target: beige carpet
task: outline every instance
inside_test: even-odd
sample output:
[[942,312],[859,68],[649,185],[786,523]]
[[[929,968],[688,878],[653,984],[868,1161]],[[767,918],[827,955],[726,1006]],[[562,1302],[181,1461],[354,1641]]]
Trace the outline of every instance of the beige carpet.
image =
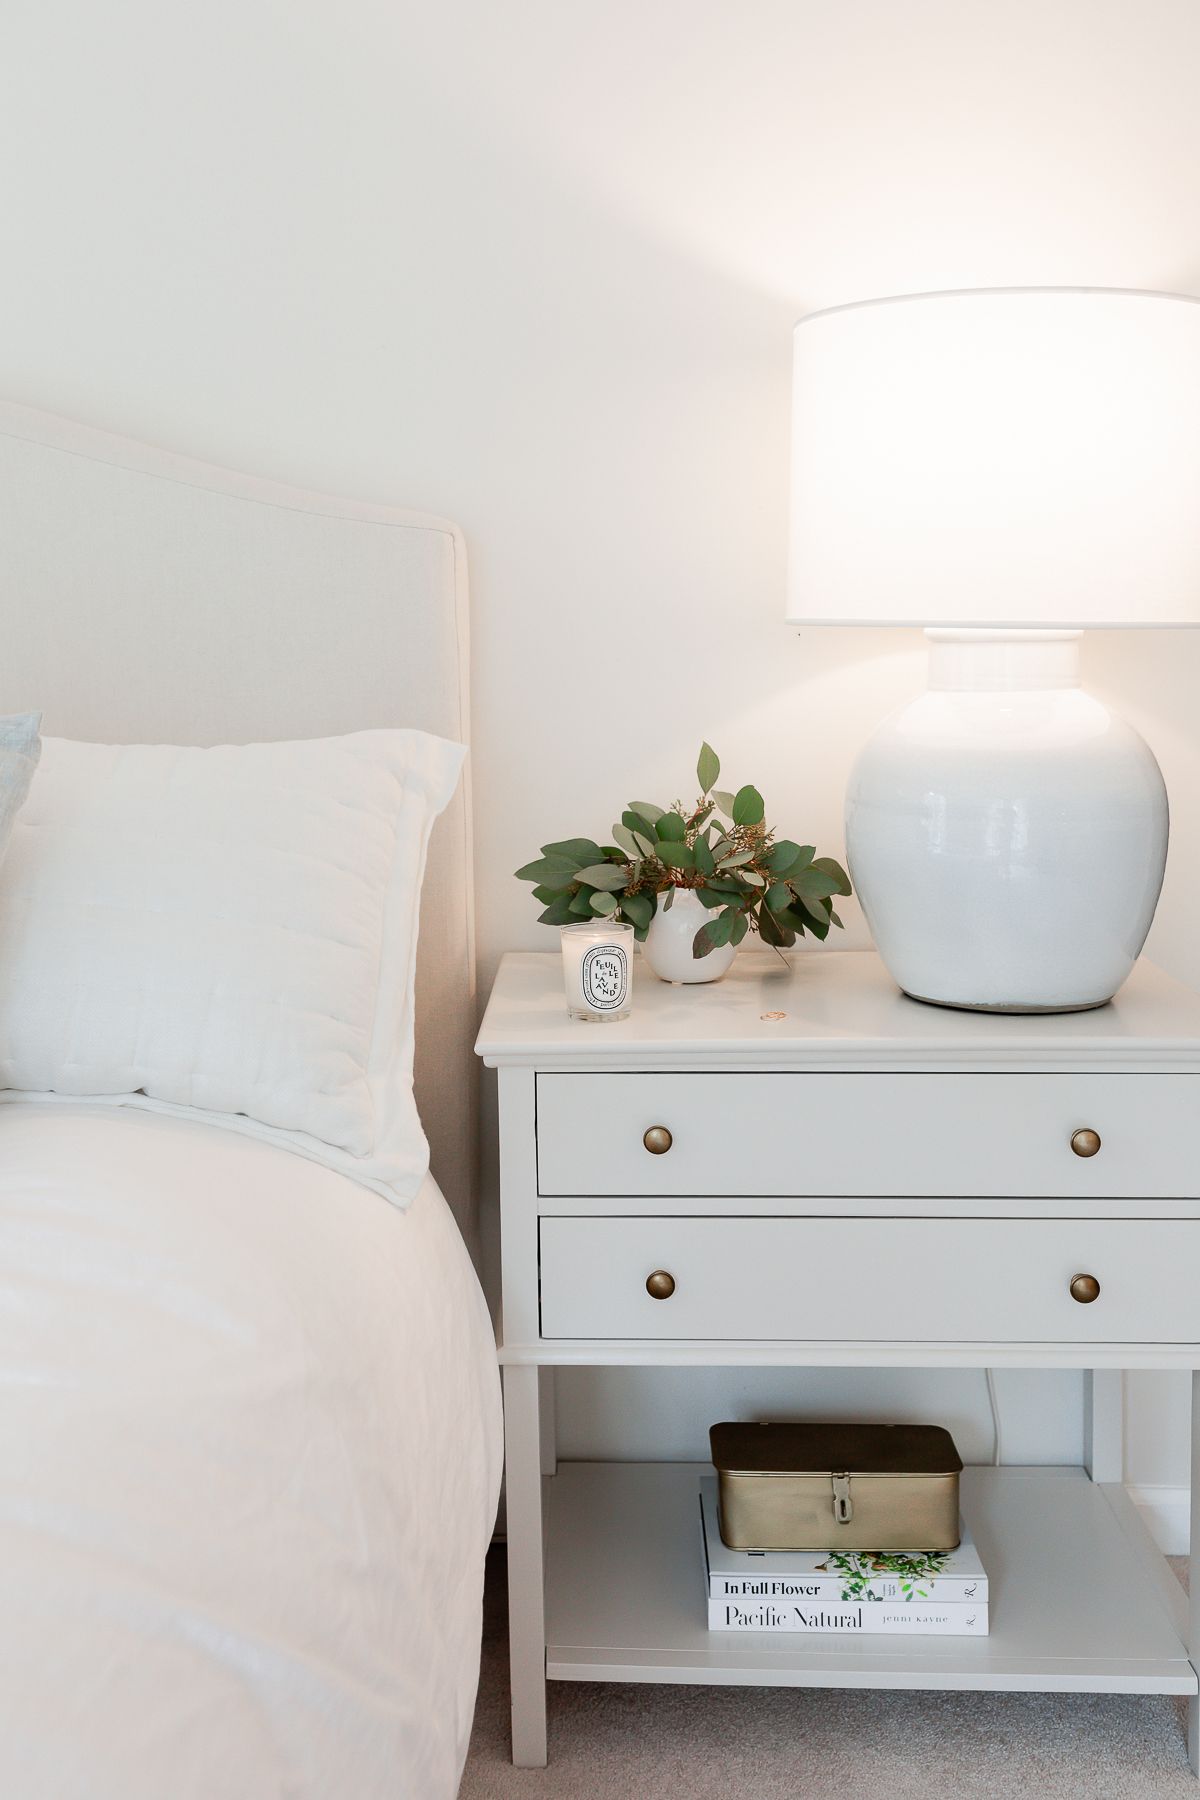
[[1161,1697],[927,1694],[552,1683],[550,1689],[550,1766],[544,1771],[515,1771],[510,1764],[503,1551],[498,1550],[489,1571],[482,1677],[475,1729],[459,1800],[825,1800],[957,1800],[961,1795],[996,1800],[1200,1800],[1200,1786],[1188,1771],[1182,1735],[1183,1702]]

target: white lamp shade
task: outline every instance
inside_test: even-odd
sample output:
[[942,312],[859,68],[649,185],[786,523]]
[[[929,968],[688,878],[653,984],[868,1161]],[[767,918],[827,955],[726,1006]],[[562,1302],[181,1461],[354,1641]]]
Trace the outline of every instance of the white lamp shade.
[[803,622],[1035,629],[1200,624],[1200,302],[1186,297],[1112,290],[1042,288],[943,293],[869,302],[813,314],[795,327],[789,620]]

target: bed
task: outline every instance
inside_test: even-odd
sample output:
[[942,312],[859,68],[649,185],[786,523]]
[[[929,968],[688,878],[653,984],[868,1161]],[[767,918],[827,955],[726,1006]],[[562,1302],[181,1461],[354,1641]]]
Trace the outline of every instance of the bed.
[[[478,1677],[482,1567],[499,1489],[500,1431],[494,1338],[467,1247],[476,1241],[469,789],[463,781],[433,828],[423,890],[416,975],[415,1090],[432,1166],[394,1206],[382,1188],[259,1131],[245,1115],[158,1104],[150,1091],[89,1097],[7,1093],[0,1121],[0,1792],[29,1800],[318,1800],[440,1800],[457,1792]],[[0,712],[42,708],[46,732],[89,743],[200,746],[328,737],[397,726],[466,739],[466,567],[460,534],[446,523],[243,478],[16,406],[0,406],[0,527],[5,605]]]

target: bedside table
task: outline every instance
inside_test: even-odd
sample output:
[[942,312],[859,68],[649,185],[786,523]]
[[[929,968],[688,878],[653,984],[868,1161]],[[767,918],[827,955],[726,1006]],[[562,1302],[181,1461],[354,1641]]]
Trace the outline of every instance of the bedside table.
[[[1200,1369],[1200,998],[1144,962],[1112,1004],[1087,1014],[1023,1017],[941,1010],[904,999],[872,953],[808,952],[792,961],[745,952],[722,983],[688,988],[660,984],[639,961],[630,1019],[596,1026],[567,1018],[559,954],[511,954],[502,962],[476,1048],[499,1073],[503,1325],[514,1762],[546,1763],[546,1679],[1188,1695],[1191,1764],[1199,1760],[1200,1570],[1189,1605],[1123,1489],[1122,1369]],[[698,1538],[698,1464],[556,1463],[552,1371],[576,1365],[1073,1367],[1087,1370],[1086,1468],[968,1468],[961,1501],[993,1586],[988,1639],[787,1638],[707,1631]],[[1192,1545],[1200,1550],[1200,1384],[1193,1374]],[[813,1282],[810,1270],[854,1265],[854,1279]],[[921,1269],[918,1300],[894,1276],[901,1266]]]

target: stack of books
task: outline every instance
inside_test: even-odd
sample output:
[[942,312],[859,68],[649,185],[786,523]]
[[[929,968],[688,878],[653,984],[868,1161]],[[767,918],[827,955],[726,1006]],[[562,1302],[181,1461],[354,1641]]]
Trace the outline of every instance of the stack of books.
[[958,1550],[942,1554],[806,1552],[756,1552],[731,1550],[721,1541],[716,1476],[701,1479],[700,1515],[707,1584],[709,1629],[719,1631],[984,1636],[988,1635],[988,1579],[965,1525]]

